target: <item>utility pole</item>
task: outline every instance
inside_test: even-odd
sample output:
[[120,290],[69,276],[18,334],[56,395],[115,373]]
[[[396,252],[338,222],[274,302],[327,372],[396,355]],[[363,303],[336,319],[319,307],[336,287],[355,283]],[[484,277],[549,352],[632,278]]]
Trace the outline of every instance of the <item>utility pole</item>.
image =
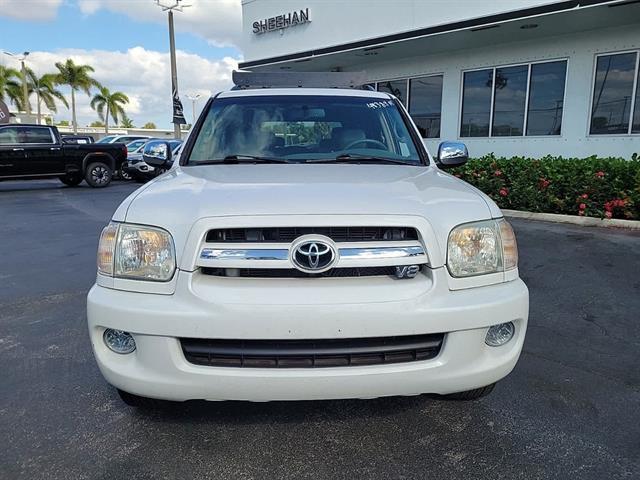
[[192,102],[192,122],[191,126],[195,125],[196,117],[195,113],[196,109],[196,104],[198,99],[201,98],[201,94],[197,93],[192,95],[187,95],[187,98],[191,100]]
[[4,51],[6,55],[13,57],[20,61],[21,65],[22,84],[23,96],[23,100],[25,112],[29,115],[31,114],[31,111],[29,103],[28,94],[27,73],[25,63],[25,61],[30,52],[27,51],[23,52],[21,56],[19,56],[10,52]]
[[[170,51],[171,79],[172,89],[173,120],[174,128],[174,136],[177,140],[181,138],[181,123],[185,123],[182,111],[182,106],[179,100],[178,87],[176,57],[174,28],[173,11],[177,11],[182,12],[184,8],[191,5],[180,5],[181,0],[170,0],[168,3],[167,0],[155,0],[156,4],[161,7],[163,11],[168,11],[168,23],[169,29]],[[180,117],[183,121],[180,122]]]

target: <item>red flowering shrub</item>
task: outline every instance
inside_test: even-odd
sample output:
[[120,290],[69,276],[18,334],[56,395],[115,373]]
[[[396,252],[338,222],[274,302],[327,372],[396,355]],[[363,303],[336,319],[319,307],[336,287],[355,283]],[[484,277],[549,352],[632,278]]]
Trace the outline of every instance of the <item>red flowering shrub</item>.
[[484,157],[471,160],[466,164],[454,170],[453,173],[486,193],[502,208],[528,211],[590,216],[604,218],[615,218],[640,220],[640,159],[636,156],[631,160],[616,158],[602,158],[592,157],[581,159],[577,158],[545,157],[537,160],[520,157],[506,158],[496,158],[492,154]]

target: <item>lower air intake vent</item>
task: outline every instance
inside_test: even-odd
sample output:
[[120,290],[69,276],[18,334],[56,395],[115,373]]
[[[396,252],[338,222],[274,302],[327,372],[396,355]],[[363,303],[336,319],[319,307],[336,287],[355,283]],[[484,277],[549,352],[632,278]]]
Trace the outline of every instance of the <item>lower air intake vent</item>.
[[284,340],[233,340],[184,338],[180,340],[186,360],[193,364],[218,367],[255,368],[303,368],[346,367],[419,361],[433,359],[439,354],[445,334],[434,334],[388,337],[344,339]]

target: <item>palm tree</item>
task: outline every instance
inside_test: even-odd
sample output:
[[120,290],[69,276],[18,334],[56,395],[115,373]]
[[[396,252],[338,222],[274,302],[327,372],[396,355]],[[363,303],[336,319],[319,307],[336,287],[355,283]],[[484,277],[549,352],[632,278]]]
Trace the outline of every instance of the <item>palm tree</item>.
[[133,121],[133,120],[126,116],[126,114],[125,113],[122,117],[121,122],[121,127],[126,128],[135,128]]
[[90,73],[95,71],[90,65],[76,65],[72,59],[67,59],[65,63],[57,62],[54,64],[59,71],[55,76],[55,83],[62,85],[68,85],[71,89],[71,102],[73,127],[74,133],[77,133],[77,121],[76,114],[75,93],[78,89],[89,95],[92,87],[102,88],[100,83],[91,77]]
[[109,116],[110,114],[117,125],[118,117],[125,116],[125,112],[122,106],[130,102],[128,96],[121,92],[111,92],[105,87],[100,87],[99,93],[96,94],[92,99],[90,104],[92,108],[98,112],[100,119],[104,121],[105,125],[105,133],[108,133]]
[[56,74],[45,74],[38,78],[31,68],[27,68],[27,79],[29,94],[35,93],[37,98],[37,123],[41,124],[41,105],[43,101],[49,111],[53,112],[57,112],[56,99],[60,101],[65,107],[69,107],[68,103],[62,92],[56,89]]
[[0,100],[6,101],[8,103],[12,103],[20,110],[22,110],[23,97],[21,91],[20,74],[17,70],[0,65]]

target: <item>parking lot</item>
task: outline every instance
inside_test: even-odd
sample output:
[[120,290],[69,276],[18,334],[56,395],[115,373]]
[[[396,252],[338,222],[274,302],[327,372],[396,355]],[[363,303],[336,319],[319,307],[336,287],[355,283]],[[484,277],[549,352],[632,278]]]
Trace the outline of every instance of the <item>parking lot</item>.
[[640,235],[631,232],[514,220],[521,255],[520,272],[530,289],[530,324],[523,354],[514,372],[499,384],[489,397],[470,403],[446,401],[428,397],[293,403],[191,402],[151,412],[138,411],[124,405],[100,375],[91,352],[85,318],[85,296],[95,277],[95,251],[99,233],[117,206],[138,185],[116,182],[106,189],[68,188],[55,181],[0,182],[0,362],[3,377],[0,386],[0,478],[418,478],[603,479],[640,477]]

